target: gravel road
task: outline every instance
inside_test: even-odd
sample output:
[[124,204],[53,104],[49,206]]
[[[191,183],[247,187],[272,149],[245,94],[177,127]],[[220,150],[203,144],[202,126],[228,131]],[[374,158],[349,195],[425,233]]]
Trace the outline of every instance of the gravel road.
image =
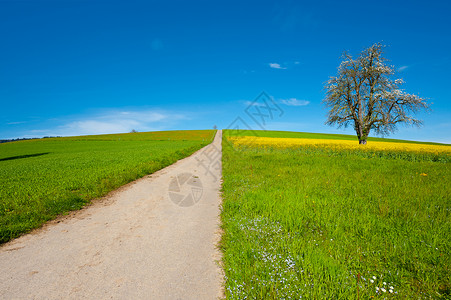
[[44,227],[10,242],[0,247],[0,299],[216,299],[223,296],[221,269],[218,262],[221,258],[217,245],[220,239],[219,218],[220,209],[221,151],[222,132],[218,131],[213,143],[192,155],[168,167],[125,186],[96,201],[88,207],[48,223]]

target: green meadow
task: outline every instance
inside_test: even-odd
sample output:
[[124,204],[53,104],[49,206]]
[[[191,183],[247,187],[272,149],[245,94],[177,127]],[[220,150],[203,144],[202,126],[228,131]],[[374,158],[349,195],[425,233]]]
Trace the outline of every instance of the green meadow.
[[104,195],[120,186],[165,167],[191,154],[212,141],[215,131],[211,130],[201,131],[169,131],[56,138],[23,141],[0,144],[0,244],[42,225],[44,222],[68,211],[81,208],[93,199]]
[[[450,283],[451,249],[451,171],[449,158],[436,161],[420,154],[373,156],[364,151],[347,151],[344,155],[340,150],[303,147],[285,149],[281,148],[233,147],[226,137],[236,135],[234,131],[225,131],[223,143],[223,207],[221,215],[224,233],[221,244],[224,254],[223,258],[227,299],[388,299],[392,298],[411,299],[449,299],[451,291]],[[237,132],[241,136],[253,135],[271,137],[301,137],[347,139],[348,136],[281,132]],[[383,139],[383,141],[403,142]]]
[[[228,136],[249,136],[355,140],[354,136],[292,132],[252,131],[226,131],[223,137],[223,202],[221,217],[224,232],[221,243],[225,276],[226,295],[228,299],[362,299],[385,298],[450,299],[451,203],[451,159],[449,153],[436,154],[406,153],[383,151],[365,151],[303,146],[286,148],[276,146],[261,148],[256,146],[234,147]],[[122,185],[167,166],[199,149],[212,141],[215,130],[199,131],[171,131],[40,139],[0,144],[0,244],[40,226],[45,222],[69,211],[78,209]],[[398,143],[420,143],[409,141],[373,138],[368,140]]]

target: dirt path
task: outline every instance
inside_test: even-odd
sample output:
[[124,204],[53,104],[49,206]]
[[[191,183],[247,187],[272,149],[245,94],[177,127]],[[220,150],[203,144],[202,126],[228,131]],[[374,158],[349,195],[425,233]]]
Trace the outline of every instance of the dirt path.
[[221,164],[221,131],[218,132],[213,143],[192,155],[158,172],[129,184],[89,207],[56,221],[33,233],[17,239],[0,247],[0,299],[215,299],[221,296],[222,275],[217,262],[221,256],[216,246],[220,238],[219,219]]

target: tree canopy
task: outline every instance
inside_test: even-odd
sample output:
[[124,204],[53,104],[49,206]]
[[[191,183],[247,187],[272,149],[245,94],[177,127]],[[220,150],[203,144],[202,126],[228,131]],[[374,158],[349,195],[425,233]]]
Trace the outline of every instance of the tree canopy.
[[365,144],[370,131],[374,130],[377,135],[387,135],[395,131],[399,123],[418,126],[422,125],[422,121],[414,118],[413,115],[422,109],[428,109],[429,105],[425,99],[413,94],[406,93],[399,88],[403,83],[402,79],[392,79],[395,72],[394,67],[387,65],[387,59],[383,57],[383,45],[377,43],[364,50],[355,60],[348,52],[343,54],[343,60],[339,66],[337,76],[330,77],[325,86],[326,96],[323,102],[329,110],[326,124],[346,127],[352,125],[356,132],[360,144]]

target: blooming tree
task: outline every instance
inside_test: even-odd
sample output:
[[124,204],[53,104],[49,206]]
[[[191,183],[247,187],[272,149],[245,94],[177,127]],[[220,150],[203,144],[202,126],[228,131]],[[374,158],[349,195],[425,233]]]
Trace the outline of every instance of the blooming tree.
[[428,109],[429,105],[426,100],[416,95],[406,93],[399,88],[404,82],[400,79],[391,79],[395,72],[394,67],[386,64],[387,60],[382,55],[384,46],[378,43],[364,50],[358,58],[354,59],[347,53],[343,54],[343,60],[338,69],[338,75],[329,79],[325,85],[326,97],[323,102],[329,110],[326,125],[338,125],[338,128],[353,125],[359,140],[359,144],[366,144],[369,133],[372,129],[379,135],[387,135],[395,130],[398,123],[420,126],[423,122],[411,116],[422,109]]

